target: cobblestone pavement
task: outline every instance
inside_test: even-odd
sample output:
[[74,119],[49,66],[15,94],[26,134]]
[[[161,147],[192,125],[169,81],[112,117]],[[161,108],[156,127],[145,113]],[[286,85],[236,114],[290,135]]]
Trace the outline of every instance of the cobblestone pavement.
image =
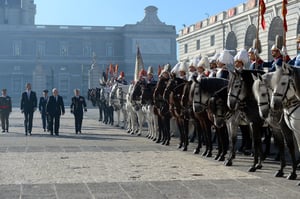
[[[10,118],[10,132],[0,134],[0,199],[51,198],[55,199],[114,198],[193,198],[279,198],[300,199],[300,189],[297,185],[299,178],[295,181],[290,181],[283,178],[276,178],[272,176],[279,167],[279,163],[274,162],[270,159],[266,160],[263,168],[255,173],[250,173],[246,171],[251,164],[252,157],[238,156],[232,167],[225,167],[222,163],[209,158],[205,158],[192,153],[194,145],[192,144],[187,152],[183,152],[175,148],[179,140],[172,138],[170,146],[164,146],[151,141],[145,137],[146,133],[140,137],[127,134],[123,129],[103,124],[97,121],[97,109],[89,109],[84,118],[82,134],[76,135],[73,128],[74,121],[73,117],[68,111],[61,119],[60,136],[51,136],[42,131],[39,113],[35,113],[32,136],[25,136],[23,126],[23,115],[15,108]],[[286,175],[292,170],[289,165],[286,169]]]

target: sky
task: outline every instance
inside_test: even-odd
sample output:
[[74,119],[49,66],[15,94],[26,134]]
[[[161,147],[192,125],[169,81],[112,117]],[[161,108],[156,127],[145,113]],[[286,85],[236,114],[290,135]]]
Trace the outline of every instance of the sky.
[[34,0],[36,7],[36,24],[41,25],[72,25],[105,26],[123,26],[127,24],[135,24],[143,19],[145,15],[144,9],[148,6],[152,5],[158,8],[158,16],[161,21],[168,25],[175,25],[177,32],[183,29],[183,25],[189,26],[205,19],[209,17],[220,13],[243,3],[247,2],[247,0]]

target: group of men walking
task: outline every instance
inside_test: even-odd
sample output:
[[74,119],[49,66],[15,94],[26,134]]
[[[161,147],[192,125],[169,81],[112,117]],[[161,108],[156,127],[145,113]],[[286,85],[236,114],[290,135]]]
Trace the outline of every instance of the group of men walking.
[[[34,112],[38,110],[40,111],[42,122],[42,127],[44,132],[48,132],[52,135],[59,136],[60,121],[60,117],[65,114],[65,109],[63,97],[58,94],[58,90],[55,88],[52,89],[52,95],[48,97],[48,90],[43,90],[43,95],[38,101],[37,97],[36,92],[32,91],[30,83],[26,83],[25,87],[25,91],[22,93],[20,105],[20,109],[24,116],[24,121],[25,135],[31,135],[32,131],[32,128]],[[72,115],[74,113],[75,123],[75,134],[81,133],[81,129],[83,117],[83,111],[87,112],[87,107],[84,96],[80,96],[80,92],[79,88],[74,90],[74,95],[72,98],[70,107]],[[8,132],[9,124],[9,115],[12,111],[12,102],[11,98],[7,94],[7,90],[2,88],[2,95],[0,98],[0,115],[2,127],[2,132]]]

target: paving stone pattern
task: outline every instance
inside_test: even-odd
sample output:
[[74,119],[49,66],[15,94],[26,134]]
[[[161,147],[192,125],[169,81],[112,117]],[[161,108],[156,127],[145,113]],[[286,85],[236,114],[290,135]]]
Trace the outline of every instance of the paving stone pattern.
[[[32,136],[25,136],[23,126],[23,116],[18,109],[14,109],[10,117],[10,132],[0,134],[0,199],[30,199],[40,198],[53,199],[63,199],[124,198],[132,199],[149,198],[226,198],[230,199],[239,198],[278,198],[300,199],[300,186],[296,186],[300,177],[295,181],[290,181],[283,178],[276,178],[272,176],[279,167],[279,163],[267,158],[262,169],[253,174],[246,171],[252,162],[252,157],[238,155],[232,167],[226,167],[221,163],[212,159],[192,154],[195,144],[191,144],[188,151],[184,152],[177,149],[178,138],[172,138],[170,146],[164,146],[153,142],[145,138],[146,132],[140,137],[127,134],[125,130],[112,126],[105,125],[97,121],[97,109],[89,109],[84,118],[82,134],[76,135],[74,131],[74,118],[68,111],[61,119],[60,136],[52,136],[42,132],[40,114],[35,112]],[[286,169],[286,176],[292,170],[289,164]]]

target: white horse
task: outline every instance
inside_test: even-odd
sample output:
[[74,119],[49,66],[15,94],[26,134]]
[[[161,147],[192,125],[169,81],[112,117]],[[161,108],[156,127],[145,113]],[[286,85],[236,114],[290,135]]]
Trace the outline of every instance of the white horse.
[[124,122],[122,128],[125,128],[127,125],[127,116],[126,101],[126,97],[129,87],[129,85],[124,85],[119,83],[115,83],[112,87],[110,94],[110,103],[117,115],[117,122],[116,126],[118,127],[121,126],[121,112],[122,114],[122,119]]
[[133,134],[138,131],[137,121],[137,117],[134,111],[134,108],[131,102],[131,97],[132,91],[134,87],[134,84],[131,83],[129,86],[128,91],[126,97],[126,101],[127,119],[127,133],[129,133]]
[[293,133],[286,125],[285,121],[281,120],[283,112],[282,110],[278,111],[274,111],[270,107],[271,97],[274,87],[274,81],[272,81],[273,76],[275,72],[270,72],[272,73],[267,73],[263,75],[258,74],[258,76],[253,75],[254,81],[252,88],[254,96],[258,104],[259,112],[260,116],[271,126],[273,130],[273,134],[279,148],[281,165],[280,169],[275,174],[276,177],[283,177],[284,173],[283,170],[286,166],[285,155],[285,151],[284,138],[290,153],[293,165],[292,164],[293,170],[288,176],[287,179],[296,179],[297,177],[296,171],[297,165],[295,154],[295,145],[293,137]]

